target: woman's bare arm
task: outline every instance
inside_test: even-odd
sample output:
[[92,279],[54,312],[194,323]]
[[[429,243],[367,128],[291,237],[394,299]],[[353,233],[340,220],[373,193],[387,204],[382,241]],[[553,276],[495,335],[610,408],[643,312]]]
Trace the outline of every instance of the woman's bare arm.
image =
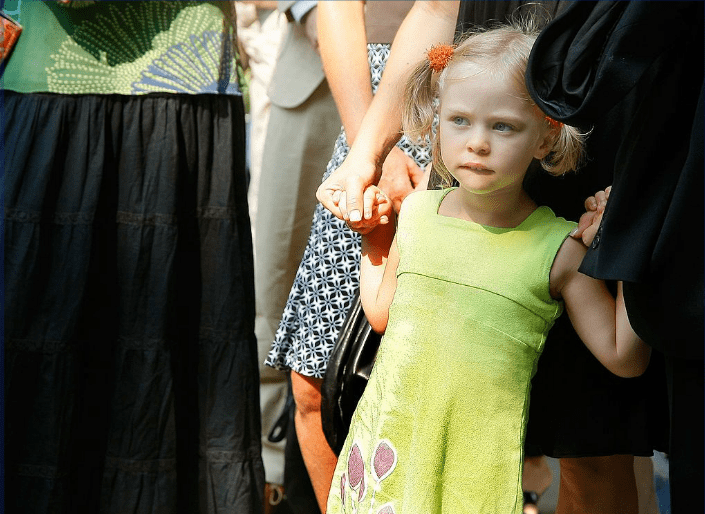
[[345,130],[348,144],[353,144],[364,115],[373,98],[367,54],[367,49],[364,19],[364,1],[326,1],[318,3],[318,33],[320,54],[328,83]]
[[[435,44],[452,42],[457,17],[459,1],[416,1],[396,35],[380,86],[364,117],[360,130],[345,162],[318,189],[317,196],[323,205],[340,218],[356,223],[371,211],[370,204],[363,205],[363,192],[368,185],[378,182],[381,176],[384,160],[400,137],[402,100],[401,90],[409,74],[417,62],[423,58],[427,50]],[[341,191],[345,191],[346,201],[345,209],[338,209],[338,199]]]

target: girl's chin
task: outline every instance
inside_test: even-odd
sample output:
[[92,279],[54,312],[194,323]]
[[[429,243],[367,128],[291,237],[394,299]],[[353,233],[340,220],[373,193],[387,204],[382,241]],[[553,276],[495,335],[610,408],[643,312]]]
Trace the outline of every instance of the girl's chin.
[[470,170],[466,170],[452,175],[464,188],[482,190],[496,186],[497,182],[497,178],[494,172],[478,172]]
[[498,184],[491,180],[459,180],[456,178],[458,180],[460,188],[466,191],[477,194],[485,194],[494,191],[498,189]]
[[501,185],[494,181],[459,181],[459,189],[471,194],[478,195],[497,195],[510,194],[516,189],[510,186],[512,185]]

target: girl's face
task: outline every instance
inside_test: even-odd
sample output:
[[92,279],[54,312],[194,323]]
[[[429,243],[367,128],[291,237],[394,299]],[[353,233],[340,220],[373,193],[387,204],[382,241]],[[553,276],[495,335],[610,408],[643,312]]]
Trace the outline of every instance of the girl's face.
[[440,99],[439,132],[442,159],[449,172],[458,180],[461,188],[477,194],[499,193],[505,191],[520,189],[528,167],[533,158],[542,159],[550,150],[552,141],[549,128],[534,106],[524,100],[526,92],[521,90],[514,80],[486,72],[475,64],[463,64],[449,71]]

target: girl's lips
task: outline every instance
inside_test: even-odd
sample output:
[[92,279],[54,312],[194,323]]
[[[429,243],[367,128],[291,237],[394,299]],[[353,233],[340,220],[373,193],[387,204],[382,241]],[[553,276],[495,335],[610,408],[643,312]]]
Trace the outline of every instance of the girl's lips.
[[471,171],[483,173],[489,173],[493,171],[482,165],[475,163],[466,163],[460,166]]

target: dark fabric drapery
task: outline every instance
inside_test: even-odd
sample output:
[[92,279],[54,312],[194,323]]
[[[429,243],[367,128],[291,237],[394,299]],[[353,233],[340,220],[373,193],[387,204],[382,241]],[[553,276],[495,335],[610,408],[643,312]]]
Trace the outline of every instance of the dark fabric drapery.
[[614,145],[613,169],[614,175],[613,189],[598,237],[580,270],[602,279],[625,280],[625,299],[633,327],[646,342],[667,354],[703,359],[703,246],[699,238],[703,233],[703,133],[704,21],[703,2],[575,2],[540,35],[530,57],[526,80],[531,96],[546,113],[560,121],[579,126],[594,126],[593,138],[597,138],[597,146]]
[[264,482],[260,448],[257,351],[253,328],[254,318],[252,252],[246,195],[243,98],[223,95],[69,96],[5,93],[5,430],[6,510],[18,513],[222,513],[260,513]]

